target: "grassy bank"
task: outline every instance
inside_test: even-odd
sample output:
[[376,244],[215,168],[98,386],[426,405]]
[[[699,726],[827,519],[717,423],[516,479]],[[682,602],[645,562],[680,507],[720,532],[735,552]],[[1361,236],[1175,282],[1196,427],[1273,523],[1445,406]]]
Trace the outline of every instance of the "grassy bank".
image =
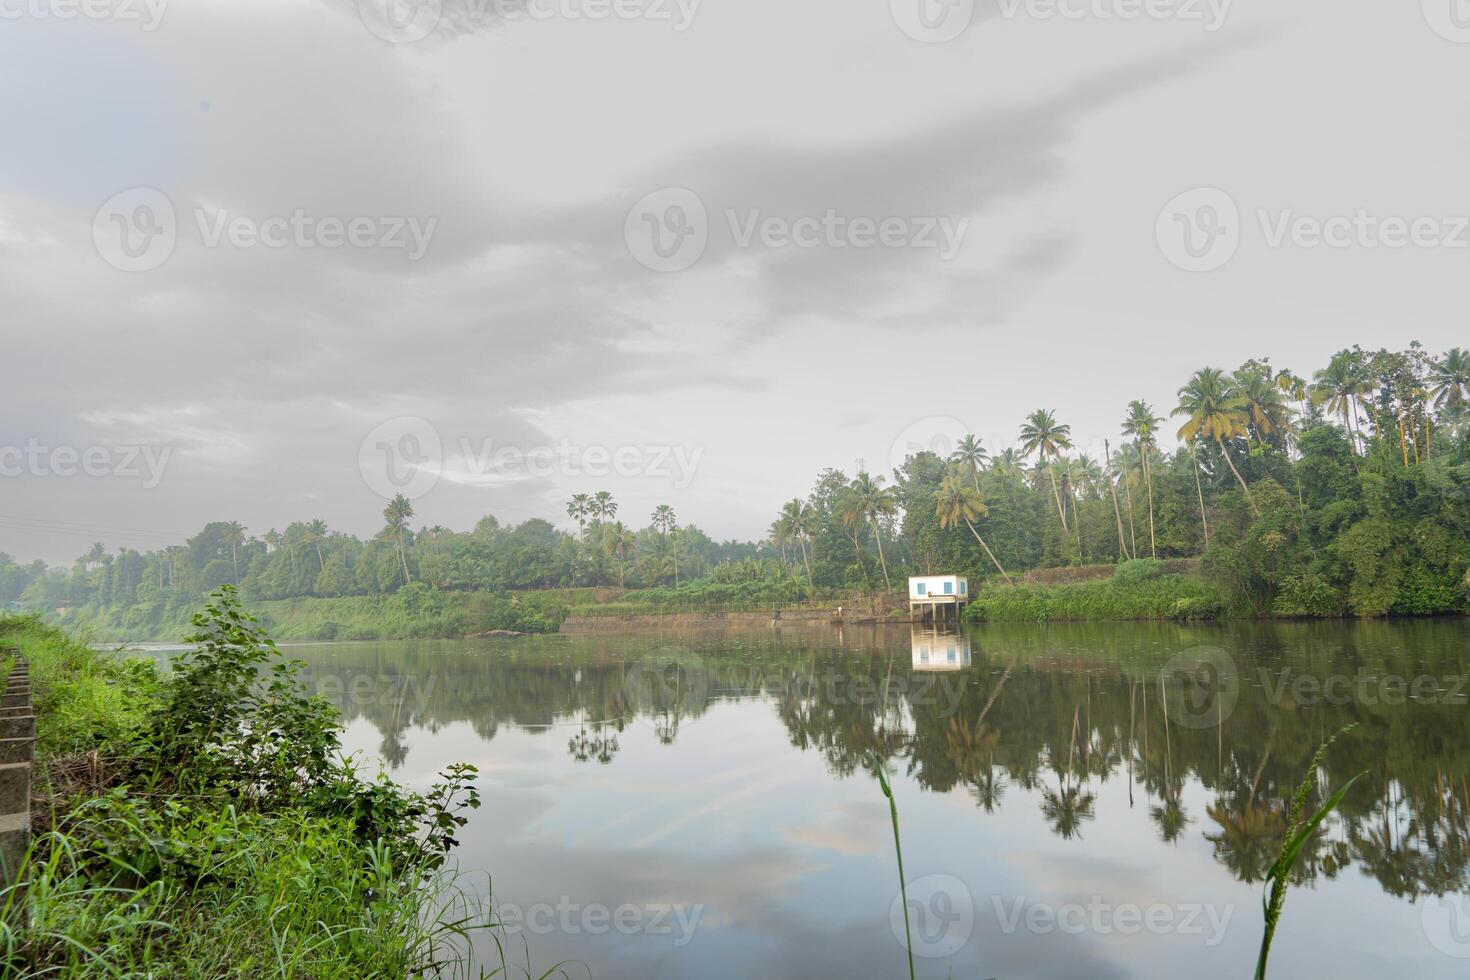
[[1197,576],[1165,573],[1159,562],[1143,559],[1120,565],[1109,579],[1058,585],[1024,584],[988,587],[977,593],[967,609],[966,618],[974,622],[1051,622],[1124,620],[1213,619],[1229,615],[1234,611],[1225,591],[1215,584]]
[[477,806],[472,767],[454,767],[425,795],[407,793],[382,777],[367,782],[341,757],[335,709],[303,692],[294,670],[225,592],[196,621],[195,646],[165,677],[148,662],[101,654],[34,618],[0,617],[0,647],[16,647],[31,664],[38,730],[28,888],[0,892],[0,975],[393,977],[468,973],[466,926],[486,922],[442,867],[465,806]]
[[[278,640],[346,640],[452,638],[493,630],[511,630],[527,633],[555,632],[572,608],[594,602],[595,589],[510,592],[461,592],[437,590],[415,585],[389,595],[296,598],[277,600],[244,600],[245,608]],[[100,641],[139,641],[176,642],[189,631],[194,606],[154,608],[147,617],[137,616],[137,607],[112,608],[85,606],[57,620],[71,630],[82,631]]]

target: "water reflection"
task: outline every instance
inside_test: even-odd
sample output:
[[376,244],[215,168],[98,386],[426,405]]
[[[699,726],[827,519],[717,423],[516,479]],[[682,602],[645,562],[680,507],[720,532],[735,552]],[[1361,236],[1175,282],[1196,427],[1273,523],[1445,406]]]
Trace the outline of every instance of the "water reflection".
[[[995,629],[963,635],[847,629],[840,640],[824,631],[622,639],[556,638],[511,644],[368,644],[318,648],[307,655],[316,683],[352,721],[370,721],[389,769],[411,768],[415,734],[466,722],[487,743],[504,728],[558,734],[573,762],[618,768],[621,737],[631,724],[648,723],[660,745],[671,746],[719,704],[775,713],[795,751],[818,754],[833,778],[851,777],[875,751],[932,793],[964,789],[983,815],[1003,812],[1013,787],[1039,807],[1035,815],[1060,840],[1085,839],[1092,825],[1111,816],[1099,808],[1099,789],[1117,780],[1126,784],[1128,807],[1145,811],[1159,842],[1176,845],[1194,835],[1208,843],[1214,861],[1242,883],[1261,882],[1283,832],[1289,797],[1320,741],[1350,722],[1361,727],[1327,753],[1324,784],[1336,785],[1358,771],[1368,772],[1333,820],[1313,839],[1297,869],[1300,882],[1331,879],[1355,864],[1391,896],[1414,897],[1465,891],[1470,859],[1470,728],[1464,696],[1450,696],[1464,673],[1464,623],[1366,623],[1347,626],[1288,624],[1201,629],[1179,626]],[[1234,704],[1218,726],[1180,723],[1161,678],[1173,653],[1204,644],[1227,651],[1242,680]],[[1289,677],[1436,678],[1437,699],[1311,698],[1309,685],[1278,682]],[[1190,786],[1204,790],[1204,805],[1187,806]]]
[[971,667],[971,647],[969,635],[961,632],[912,629],[911,635],[912,667],[914,671],[935,670],[958,670]]

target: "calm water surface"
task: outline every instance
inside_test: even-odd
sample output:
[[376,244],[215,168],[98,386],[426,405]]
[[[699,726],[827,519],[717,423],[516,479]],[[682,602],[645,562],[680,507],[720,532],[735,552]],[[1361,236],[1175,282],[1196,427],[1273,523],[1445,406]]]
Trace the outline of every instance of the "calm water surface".
[[1462,978],[1470,974],[1470,839],[1470,692],[1466,621],[1396,623],[988,628],[948,637],[890,628],[715,631],[634,636],[331,644],[291,648],[309,664],[313,686],[343,709],[347,745],[416,787],[456,760],[480,766],[484,807],[473,814],[457,854],[510,920],[531,920],[511,938],[516,960],[538,972],[563,960],[596,977],[906,976],[887,803],[863,762],[874,751],[888,758],[901,819],[920,976],[968,978],[1249,977],[1260,933],[1262,879],[1282,835],[1284,806],[1320,740],[1351,721],[1360,727],[1329,754],[1324,785],[1334,788],[1359,770],[1368,773],[1305,855],[1273,957],[1275,977]]

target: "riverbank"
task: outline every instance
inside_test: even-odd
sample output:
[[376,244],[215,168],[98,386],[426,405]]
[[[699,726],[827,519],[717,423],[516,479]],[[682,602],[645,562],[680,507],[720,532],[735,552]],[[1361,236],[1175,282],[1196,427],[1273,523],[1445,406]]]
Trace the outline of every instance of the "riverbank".
[[[632,590],[593,588],[484,592],[435,589],[417,584],[388,595],[299,598],[245,602],[245,607],[277,640],[326,641],[452,638],[562,632],[576,634],[676,628],[901,624],[913,622],[904,593],[835,592],[814,598],[782,599],[766,590],[698,582],[675,588]],[[1112,622],[1156,620],[1299,618],[1307,614],[1297,607],[1260,611],[1203,571],[1199,559],[1161,561],[1142,559],[1118,565],[1085,565],[1030,570],[1009,586],[995,579],[972,580],[973,596],[965,615],[970,622]],[[85,606],[50,617],[55,624],[95,642],[178,642],[188,630],[192,607],[176,605],[114,609]],[[1340,618],[1350,613],[1329,603],[1320,618]],[[1426,610],[1446,614],[1464,614],[1464,606]]]
[[1208,620],[1246,616],[1218,585],[1197,576],[1163,574],[1140,580],[1115,575],[1108,579],[1057,585],[1029,584],[984,589],[977,593],[965,613],[969,622],[1086,622],[1164,620]]
[[[513,592],[446,591],[414,585],[389,595],[296,598],[277,600],[244,600],[244,607],[275,640],[294,641],[456,638],[499,630],[527,633],[554,633],[574,606],[595,602],[595,589],[577,589]],[[51,618],[56,624],[98,642],[178,642],[190,629],[190,621],[198,604],[152,608],[140,616],[136,606],[117,609],[86,606]]]
[[464,806],[477,806],[472,767],[451,767],[427,794],[411,794],[382,778],[366,783],[340,759],[336,711],[306,696],[291,667],[227,594],[213,597],[193,650],[165,677],[148,661],[103,654],[33,617],[0,617],[0,648],[14,647],[30,664],[37,718],[36,773],[32,788],[32,847],[22,871],[28,886],[0,892],[0,973],[11,975],[399,977],[465,960],[465,947],[450,921],[475,913],[442,866]]

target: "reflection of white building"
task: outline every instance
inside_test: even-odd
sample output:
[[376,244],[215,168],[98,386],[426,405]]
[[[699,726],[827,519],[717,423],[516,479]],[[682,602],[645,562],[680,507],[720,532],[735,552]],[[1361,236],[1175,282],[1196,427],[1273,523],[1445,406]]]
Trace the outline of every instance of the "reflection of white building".
[[914,670],[936,671],[968,668],[971,664],[971,647],[969,637],[960,633],[951,634],[917,630],[911,632],[912,654],[912,666]]
[[920,620],[937,620],[942,617],[947,618],[952,610],[956,623],[963,607],[969,600],[967,577],[958,575],[932,575],[909,577],[908,599],[911,614],[918,614]]

